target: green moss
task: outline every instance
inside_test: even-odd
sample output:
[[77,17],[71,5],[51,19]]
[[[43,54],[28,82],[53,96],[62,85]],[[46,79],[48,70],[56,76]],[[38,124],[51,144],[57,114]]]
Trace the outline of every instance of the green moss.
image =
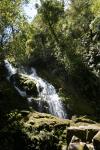
[[[54,148],[55,146],[57,150],[60,146],[59,141],[62,141],[62,143],[65,143],[66,139],[66,134],[65,136],[64,130],[66,130],[66,127],[70,125],[70,121],[68,120],[66,120],[60,119],[51,115],[42,113],[34,112],[35,113],[31,113],[27,116],[27,120],[26,121],[26,117],[21,120],[21,124],[22,122],[24,129],[23,127],[23,131],[26,135],[27,133],[28,138],[34,141],[35,138],[38,142],[41,147],[42,144],[42,147],[45,147],[46,142],[47,143],[47,147],[49,148],[53,147]],[[44,142],[44,146],[43,145]]]
[[25,92],[29,95],[34,95],[32,96],[37,97],[38,93],[37,87],[36,86],[36,82],[32,79],[27,76],[28,75],[21,74],[17,74],[13,76],[14,80],[15,80],[16,86],[17,86],[22,90],[27,91]]
[[[6,124],[0,130],[0,148],[6,150],[6,147],[8,147],[8,150],[11,150],[15,148],[17,150],[20,148],[24,150],[30,150],[34,149],[42,150],[46,149],[51,150],[51,149],[58,150],[66,146],[67,148],[67,143],[69,143],[73,135],[75,135],[79,137],[82,141],[84,141],[88,140],[89,141],[91,135],[92,138],[90,139],[92,139],[95,133],[92,128],[93,126],[88,130],[87,130],[88,126],[86,124],[83,128],[77,127],[75,129],[75,125],[78,126],[78,124],[70,120],[60,119],[51,115],[43,113],[33,112],[31,112],[23,110],[24,111],[13,111],[10,113],[6,115]],[[68,127],[73,124],[74,124],[74,127]],[[80,122],[80,125],[83,125],[83,122]],[[95,123],[95,128],[97,128],[97,126]],[[88,131],[88,136],[87,138],[87,133]],[[96,129],[94,131],[98,132],[96,130]],[[89,134],[92,133],[94,134]],[[24,116],[23,114],[24,112]],[[86,125],[86,129],[85,127]]]
[[[15,145],[17,150],[18,150],[19,146],[15,144],[18,143],[20,143],[20,147],[23,149],[28,150],[35,149],[44,150],[45,148],[58,150],[61,145],[66,141],[66,137],[64,134],[64,130],[66,130],[66,127],[69,126],[70,122],[71,121],[67,120],[60,119],[51,115],[42,113],[34,112],[26,113],[23,118],[23,112],[15,111],[14,111],[12,112],[6,116],[7,118],[7,122],[5,126],[4,125],[1,131],[0,129],[0,140],[2,137],[2,141],[3,143],[4,141],[5,143],[5,147],[2,143],[0,143],[1,149],[3,145],[4,146],[4,150],[6,150],[7,144],[8,146],[8,150],[12,149],[12,146],[14,149]],[[62,144],[61,143],[60,141],[62,141]]]

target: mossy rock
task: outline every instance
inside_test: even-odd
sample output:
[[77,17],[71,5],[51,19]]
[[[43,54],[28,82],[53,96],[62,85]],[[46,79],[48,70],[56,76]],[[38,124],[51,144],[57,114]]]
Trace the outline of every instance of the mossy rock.
[[[84,127],[79,126],[75,127],[76,126],[70,127],[73,121],[66,119],[61,119],[57,117],[53,116],[49,114],[34,112],[36,111],[32,112],[26,110],[23,110],[19,111],[14,111],[7,115],[8,116],[8,120],[6,124],[0,129],[0,143],[1,149],[6,150],[6,147],[8,148],[7,150],[13,150],[11,149],[19,150],[19,148],[23,149],[24,150],[52,150],[50,149],[59,150],[66,148],[67,150],[68,144],[69,137],[70,139],[69,143],[70,143],[72,136],[76,134],[81,140],[81,141],[86,140],[86,142],[88,142],[86,138],[87,136],[87,129],[90,131],[88,126],[82,126]],[[82,149],[83,150],[84,150],[84,146],[86,148],[84,142],[83,145],[77,145],[78,150]],[[95,128],[99,130],[99,123],[98,126],[96,125],[95,124]],[[91,129],[93,129],[94,124],[92,124]],[[71,130],[73,129],[74,131]],[[69,131],[70,129],[70,133]],[[72,133],[73,131],[73,135]]]
[[[25,134],[34,142],[37,140],[38,145],[36,144],[35,146],[39,146],[40,150],[52,149],[50,148],[57,150],[59,149],[61,145],[60,146],[60,141],[62,141],[62,146],[65,143],[66,139],[66,135],[64,134],[64,130],[66,130],[66,127],[70,125],[70,121],[68,120],[66,120],[60,119],[51,115],[43,113],[33,112],[29,114],[26,117],[21,120],[21,123],[23,123],[24,129]],[[36,149],[36,147],[33,148]]]
[[31,96],[29,95],[36,97],[38,96],[38,91],[36,86],[36,82],[32,79],[26,75],[22,74],[16,74],[11,77],[11,81],[14,81],[16,86],[23,91],[26,91],[27,95],[28,95]]
[[49,114],[35,112],[33,113],[34,112],[30,113],[31,114],[27,115],[28,120],[27,118],[27,122],[26,120],[25,122],[26,118],[23,118],[22,122],[23,122],[25,127],[28,126],[32,126],[32,128],[37,128],[39,130],[45,129],[50,131],[51,130],[58,130],[62,129],[62,130],[66,129],[66,127],[70,125],[70,121],[68,120],[60,119],[56,117]]
[[[0,148],[4,150],[6,150],[6,148],[6,147],[8,148],[7,150],[11,150],[14,149],[19,150],[20,148],[24,150],[52,150],[50,149],[59,150],[66,142],[66,137],[64,134],[64,130],[66,130],[66,127],[69,126],[70,122],[69,120],[63,120],[48,114],[35,112],[31,112],[23,110],[23,111],[11,112],[13,113],[8,114],[8,121],[4,127],[0,130],[0,139],[3,139],[1,140],[0,141]],[[23,114],[24,111],[24,115]],[[54,127],[55,125],[55,129]],[[62,129],[61,127],[62,125]]]

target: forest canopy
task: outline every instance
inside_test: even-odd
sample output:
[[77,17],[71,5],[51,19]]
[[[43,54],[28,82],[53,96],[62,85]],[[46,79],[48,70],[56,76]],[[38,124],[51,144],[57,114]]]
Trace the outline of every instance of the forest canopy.
[[40,0],[40,4],[36,4],[35,6],[38,12],[35,18],[31,23],[29,23],[22,8],[25,3],[29,3],[29,1],[15,0],[17,1],[11,0],[3,0],[0,4],[0,19],[1,17],[0,26],[0,57],[8,57],[10,60],[18,62],[23,62],[29,59],[37,57],[44,59],[47,59],[52,56],[65,66],[65,68],[70,70],[74,68],[79,64],[84,62],[97,76],[99,76],[100,46],[100,0],[85,0],[87,1],[79,0],[71,0],[67,1],[63,0]]

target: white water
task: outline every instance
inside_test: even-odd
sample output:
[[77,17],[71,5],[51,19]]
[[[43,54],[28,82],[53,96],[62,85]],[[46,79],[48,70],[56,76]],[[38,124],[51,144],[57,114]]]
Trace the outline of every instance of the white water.
[[65,112],[62,104],[60,98],[56,92],[56,91],[53,85],[52,85],[46,81],[41,78],[37,76],[36,71],[34,68],[31,68],[31,72],[33,72],[29,75],[31,79],[35,80],[37,84],[36,83],[39,94],[39,98],[43,101],[46,101],[48,103],[49,107],[49,112],[52,114],[61,118],[66,118],[66,114]]
[[[48,104],[48,108],[49,112],[50,113],[54,115],[59,117],[60,118],[65,118],[67,117],[65,112],[60,98],[56,92],[56,91],[53,85],[52,85],[46,81],[39,77],[38,76],[35,69],[34,68],[30,68],[28,71],[31,73],[25,72],[25,73],[28,77],[29,78],[33,79],[36,83],[37,89],[39,93],[37,100],[38,101],[39,111],[42,111],[43,109],[43,105],[45,108],[44,103],[46,102]],[[16,69],[13,67],[12,66],[6,59],[5,62],[5,67],[7,68],[9,76],[9,78],[14,74],[16,73]],[[21,91],[18,87],[15,86],[16,90],[18,91],[21,96],[27,97],[27,95],[25,91]],[[30,104],[31,104],[33,97],[28,97],[27,99]]]
[[8,74],[7,78],[10,79],[11,76],[17,72],[15,68],[6,60],[4,60],[5,66],[7,68]]
[[15,88],[22,97],[27,97],[26,91],[23,91],[19,89],[19,88],[15,86]]

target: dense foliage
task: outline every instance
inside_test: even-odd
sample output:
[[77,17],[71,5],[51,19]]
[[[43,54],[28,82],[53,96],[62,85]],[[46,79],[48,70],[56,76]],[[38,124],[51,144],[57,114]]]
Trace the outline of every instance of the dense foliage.
[[20,53],[20,60],[25,49],[25,47],[26,37],[27,33],[25,33],[26,27],[27,29],[28,22],[26,20],[25,16],[23,12],[23,5],[27,4],[28,2],[28,0],[15,0],[17,1],[11,0],[1,0],[0,5],[0,54],[1,58],[6,56],[8,55],[12,56],[17,59],[19,56]]
[[99,46],[100,48],[99,37],[100,32],[99,25],[100,27],[99,7],[100,5],[98,1],[86,0],[88,1],[79,1],[81,0],[70,1],[68,8],[64,9],[62,1],[56,1],[58,0],[52,1],[47,0],[45,1],[41,1],[41,6],[39,7],[38,5],[38,14],[31,24],[31,26],[33,30],[30,41],[27,41],[27,45],[28,49],[31,49],[31,54],[32,52],[33,56],[41,57],[44,59],[49,56],[52,55],[58,59],[65,67],[66,69],[70,68],[69,70],[73,69],[76,66],[81,63],[85,62],[88,67],[98,76],[99,76],[99,69],[100,53]]

